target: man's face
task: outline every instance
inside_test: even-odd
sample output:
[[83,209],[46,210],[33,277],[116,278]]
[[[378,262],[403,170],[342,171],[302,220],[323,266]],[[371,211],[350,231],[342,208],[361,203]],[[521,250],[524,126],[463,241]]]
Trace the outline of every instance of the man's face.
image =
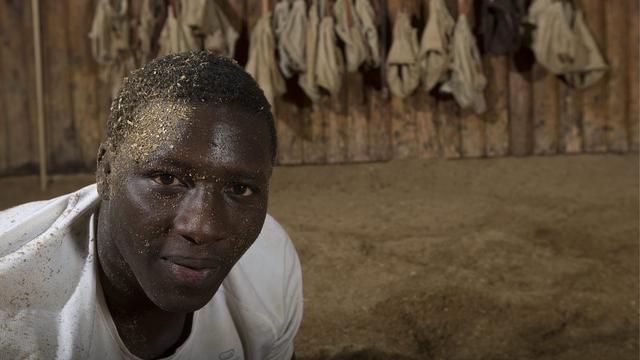
[[132,132],[123,139],[111,161],[111,170],[108,176],[108,224],[112,249],[107,251],[107,259],[100,259],[102,266],[119,266],[135,280],[147,297],[157,306],[166,311],[185,312],[193,311],[205,305],[213,296],[232,267],[259,235],[266,215],[269,180],[272,168],[269,129],[266,122],[226,106],[155,103],[146,107],[136,118]]

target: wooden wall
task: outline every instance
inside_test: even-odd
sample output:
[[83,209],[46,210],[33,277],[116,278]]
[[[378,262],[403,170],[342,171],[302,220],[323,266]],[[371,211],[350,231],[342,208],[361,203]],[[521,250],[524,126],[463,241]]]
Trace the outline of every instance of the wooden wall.
[[[380,90],[379,71],[344,75],[346,85],[338,97],[313,104],[306,99],[294,80],[288,82],[289,92],[275,103],[280,146],[279,163],[284,164],[313,164],[376,161],[412,157],[435,158],[466,158],[638,151],[639,95],[639,12],[637,0],[577,0],[577,5],[584,10],[587,23],[612,69],[596,86],[582,91],[573,90],[538,65],[522,68],[519,57],[484,57],[484,65],[489,84],[486,94],[489,111],[482,115],[461,111],[451,98],[433,96],[422,91],[407,99],[389,98]],[[108,84],[99,78],[98,66],[91,58],[88,36],[96,0],[41,0],[47,154],[50,173],[93,171],[97,146],[103,135],[109,104]],[[30,0],[0,0],[0,175],[36,173],[38,161],[33,42]],[[260,0],[227,1],[236,25],[244,30],[238,51],[238,61],[246,61],[248,33],[260,14]],[[401,5],[415,13],[416,25],[422,25],[427,0],[387,0],[389,13],[393,15]],[[457,1],[449,0],[453,12]]]

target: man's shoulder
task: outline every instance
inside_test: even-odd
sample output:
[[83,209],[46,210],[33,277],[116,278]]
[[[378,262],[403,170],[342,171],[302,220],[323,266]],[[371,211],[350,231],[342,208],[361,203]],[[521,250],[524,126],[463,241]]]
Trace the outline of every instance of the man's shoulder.
[[0,258],[14,251],[33,240],[45,234],[52,238],[56,237],[57,233],[64,233],[69,225],[88,211],[92,211],[98,201],[98,197],[95,185],[90,185],[75,192],[67,194],[48,200],[31,202],[16,206],[0,212]]

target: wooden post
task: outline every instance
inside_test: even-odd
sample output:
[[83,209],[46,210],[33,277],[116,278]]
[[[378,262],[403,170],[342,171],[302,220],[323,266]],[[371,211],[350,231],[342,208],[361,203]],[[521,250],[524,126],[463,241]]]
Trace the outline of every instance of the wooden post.
[[326,110],[329,105],[322,100],[321,101],[312,105],[305,119],[305,128],[303,140],[303,156],[305,164],[323,164],[327,162],[326,156],[328,152],[326,148],[327,144],[326,132],[328,127],[327,120],[327,112]]
[[347,77],[348,117],[348,160],[354,162],[360,162],[369,160],[368,151],[368,140],[369,122],[366,115],[366,101],[364,84],[363,79],[363,74],[359,72],[347,74]]
[[[74,68],[70,73],[70,87],[71,105],[73,125],[78,134],[76,138],[81,154],[81,158],[84,171],[95,172],[96,154],[100,140],[101,124],[99,119],[96,115],[99,101],[95,82],[99,69],[91,54],[89,43],[86,32],[91,27],[94,10],[93,3],[82,0],[70,0],[68,21],[66,22],[70,54],[68,59]],[[134,7],[130,7],[130,11],[134,11]]]
[[605,1],[606,25],[606,53],[610,68],[609,77],[606,91],[607,99],[606,103],[607,109],[607,150],[613,152],[626,152],[628,148],[627,125],[629,117],[629,90],[627,84],[629,65],[634,65],[629,62],[628,50],[630,34],[639,30],[629,27],[631,14],[630,9],[630,1]]
[[485,132],[485,152],[488,157],[498,157],[507,155],[509,152],[509,96],[508,73],[508,59],[504,56],[488,56],[485,66],[488,81],[487,96],[487,101],[488,109],[486,117]]
[[432,159],[433,158],[438,158],[442,156],[442,149],[438,138],[437,107],[436,99],[420,88],[414,98],[414,102],[416,126],[418,147],[418,155],[424,158]]
[[[582,107],[583,115],[583,119],[584,152],[602,152],[606,151],[606,139],[607,111],[606,113],[607,86],[608,76],[605,76],[595,84],[586,89],[582,90],[582,96],[583,102]],[[591,32],[598,47],[602,51],[606,49],[605,43],[604,14],[604,1],[600,0],[578,0],[578,6],[583,10],[586,24]],[[621,6],[618,1],[615,6]]]
[[509,112],[510,134],[510,144],[511,154],[517,156],[522,156],[531,155],[533,148],[532,114],[531,89],[531,75],[530,71],[522,72],[517,69],[512,59],[509,72]]
[[550,73],[539,64],[535,64],[533,70],[533,91],[532,95],[533,103],[533,110],[534,148],[533,154],[537,155],[551,155],[557,153],[558,143],[558,102],[557,79],[555,75]]
[[[462,157],[471,158],[483,157],[485,154],[485,115],[479,115],[470,110],[461,111],[460,126],[461,147]],[[474,15],[469,11],[473,6],[473,0],[458,0],[458,17],[465,15],[471,28],[473,28]]]
[[38,126],[35,111],[37,107],[35,91],[33,86],[35,75],[34,57],[31,52],[34,48],[30,44],[33,38],[32,30],[33,14],[30,8],[32,2],[0,1],[0,31],[3,35],[3,41],[0,41],[0,48],[3,55],[0,66],[3,72],[1,88],[5,110],[3,116],[5,120],[5,137],[1,140],[5,149],[6,168],[10,174],[18,174],[25,173],[38,163],[37,136],[36,130]]
[[443,157],[449,159],[460,158],[462,142],[460,132],[460,109],[457,103],[452,99],[445,99],[437,101],[437,124],[439,141],[442,147],[442,151]]
[[630,11],[629,10],[630,23],[629,30],[631,35],[629,39],[628,51],[629,63],[628,75],[629,107],[628,142],[632,151],[638,152],[640,145],[640,127],[639,129],[640,116],[640,51],[639,47],[640,43],[640,6],[637,0],[631,0]]
[[390,137],[391,131],[389,109],[388,102],[383,94],[384,90],[380,91],[373,89],[369,89],[369,140],[369,155],[371,160],[384,161],[391,159],[391,142]]
[[32,12],[33,28],[34,46],[35,62],[36,84],[37,117],[38,129],[39,169],[41,190],[45,191],[47,187],[47,168],[45,140],[44,110],[43,95],[43,82],[42,59],[41,48],[42,50],[39,0],[32,0]]

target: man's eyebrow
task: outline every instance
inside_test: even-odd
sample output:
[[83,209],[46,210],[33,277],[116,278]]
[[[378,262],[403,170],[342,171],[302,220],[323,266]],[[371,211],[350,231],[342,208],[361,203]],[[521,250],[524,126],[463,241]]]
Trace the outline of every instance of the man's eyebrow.
[[[266,177],[264,173],[245,166],[240,166],[229,164],[221,168],[226,175],[234,179],[245,179],[254,180]],[[170,157],[166,157],[162,158],[151,158],[148,164],[153,167],[154,166],[167,167],[172,170],[183,170],[196,172],[199,166],[176,158]],[[211,174],[215,176],[217,174]]]

